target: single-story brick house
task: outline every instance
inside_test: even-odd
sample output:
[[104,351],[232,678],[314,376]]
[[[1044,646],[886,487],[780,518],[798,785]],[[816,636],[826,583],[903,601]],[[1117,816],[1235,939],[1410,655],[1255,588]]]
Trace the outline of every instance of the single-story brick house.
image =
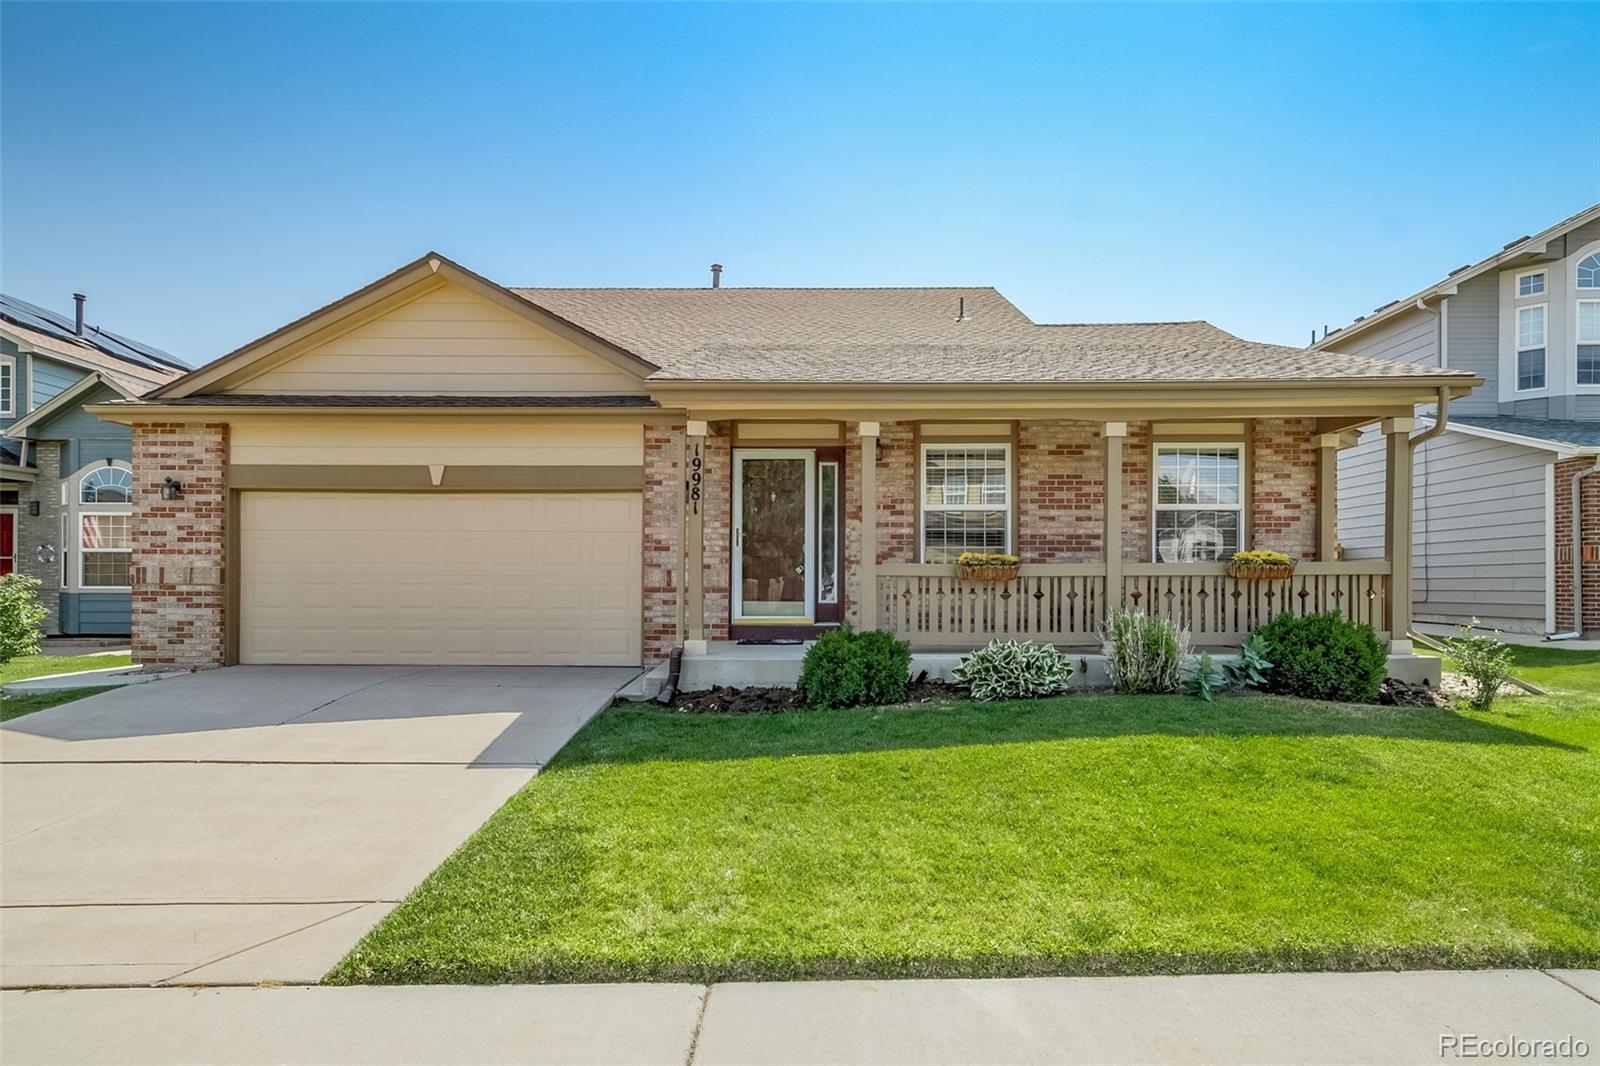
[[[1408,494],[1415,404],[1447,404],[1482,381],[1471,373],[1247,342],[1205,322],[1037,325],[992,288],[770,289],[717,286],[689,289],[505,288],[431,253],[360,290],[138,399],[98,404],[95,413],[133,428],[133,646],[138,661],[206,666],[236,663],[646,664],[720,640],[811,634],[843,620],[894,631],[924,648],[969,648],[1000,634],[1088,646],[1113,600],[1180,617],[1202,645],[1227,646],[1279,611],[1337,610],[1375,625],[1397,651],[1409,650],[1408,552],[1355,562],[1336,559],[1331,493],[1336,450],[1375,423],[1389,436],[1390,494]],[[1293,578],[1269,583],[1234,580],[1221,560],[1242,546],[1282,549],[1301,561]],[[961,550],[1015,552],[1023,563],[1014,581],[977,585],[955,575]],[[1390,506],[1389,543],[1410,542],[1410,506]]]

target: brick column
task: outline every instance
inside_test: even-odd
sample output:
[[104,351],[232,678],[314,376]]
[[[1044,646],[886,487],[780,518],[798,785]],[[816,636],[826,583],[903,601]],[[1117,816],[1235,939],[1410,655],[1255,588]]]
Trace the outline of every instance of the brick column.
[[[199,668],[221,666],[226,657],[225,574],[227,431],[226,424],[144,423],[133,425],[134,504],[132,518],[132,651],[135,662],[148,665],[172,665]],[[182,484],[178,499],[162,499],[162,488],[169,477]]]
[[646,665],[666,659],[675,643],[681,642],[683,574],[680,551],[685,515],[683,503],[684,478],[680,468],[685,438],[682,426],[645,426],[644,431],[644,464],[645,484],[643,501],[644,605],[643,660]]

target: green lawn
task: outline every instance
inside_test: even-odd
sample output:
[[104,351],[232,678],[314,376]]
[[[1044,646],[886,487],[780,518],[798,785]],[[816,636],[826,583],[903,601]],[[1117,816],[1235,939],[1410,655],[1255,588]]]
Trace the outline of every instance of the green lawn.
[[62,690],[26,695],[0,697],[0,722],[6,721],[108,690],[107,686],[76,689]]
[[1493,713],[1319,705],[1267,698],[1219,700],[1082,696],[1015,705],[795,713],[747,718],[678,715],[653,709],[611,709],[599,717],[328,975],[336,983],[990,975],[1434,966],[1600,965],[1600,657],[1535,649],[1524,656],[1528,677],[1554,694],[1506,701]]
[[125,652],[120,654],[100,655],[52,656],[42,655],[22,656],[0,665],[0,685],[11,682],[36,677],[131,665],[131,655]]

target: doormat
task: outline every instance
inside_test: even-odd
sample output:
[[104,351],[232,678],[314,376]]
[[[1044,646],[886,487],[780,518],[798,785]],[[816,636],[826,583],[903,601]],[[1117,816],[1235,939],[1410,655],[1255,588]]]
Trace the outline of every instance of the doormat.
[[803,639],[791,638],[748,638],[737,640],[737,644],[742,646],[759,645],[800,645],[804,643]]

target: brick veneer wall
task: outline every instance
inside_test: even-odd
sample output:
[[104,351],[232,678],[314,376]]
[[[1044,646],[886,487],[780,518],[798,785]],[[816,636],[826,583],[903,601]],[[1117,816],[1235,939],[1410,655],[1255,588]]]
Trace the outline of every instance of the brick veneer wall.
[[1581,523],[1581,543],[1585,551],[1583,566],[1583,618],[1581,627],[1575,626],[1573,615],[1572,563],[1573,551],[1571,490],[1573,474],[1594,468],[1592,459],[1581,458],[1556,462],[1554,473],[1556,630],[1569,631],[1579,627],[1585,633],[1600,631],[1600,474],[1593,474],[1580,481]]
[[1091,562],[1100,559],[1103,537],[1103,511],[1105,500],[1105,447],[1100,423],[1064,421],[1027,421],[1018,423],[1016,468],[1017,539],[1016,552],[1024,562],[1037,564]]
[[1125,560],[1147,562],[1153,559],[1153,531],[1151,510],[1152,486],[1152,435],[1149,423],[1128,423],[1128,431],[1123,443],[1122,541]]
[[684,479],[680,464],[684,439],[684,426],[644,426],[643,565],[643,658],[646,665],[665,659],[678,639],[678,621],[681,590],[677,585],[682,519]]
[[[62,542],[60,473],[62,443],[57,441],[40,441],[35,444],[37,476],[35,481],[23,485],[19,495],[15,538],[16,570],[40,580],[39,599],[48,612],[43,625],[44,634],[60,633],[60,600],[64,557],[69,553],[69,545]],[[39,516],[34,516],[29,513],[31,503],[39,503]]]
[[1257,419],[1253,424],[1251,467],[1252,547],[1285,552],[1296,559],[1315,559],[1317,550],[1318,462],[1315,421],[1309,419]]
[[704,456],[702,499],[704,509],[704,552],[703,559],[704,619],[706,640],[724,640],[728,638],[731,615],[731,522],[732,476],[731,438],[725,437],[706,437]]
[[[227,426],[222,424],[146,423],[133,426],[134,506],[132,516],[132,653],[136,663],[205,667],[222,665],[225,652],[224,610]],[[183,485],[181,499],[167,501],[160,498],[165,478],[173,477]]]

